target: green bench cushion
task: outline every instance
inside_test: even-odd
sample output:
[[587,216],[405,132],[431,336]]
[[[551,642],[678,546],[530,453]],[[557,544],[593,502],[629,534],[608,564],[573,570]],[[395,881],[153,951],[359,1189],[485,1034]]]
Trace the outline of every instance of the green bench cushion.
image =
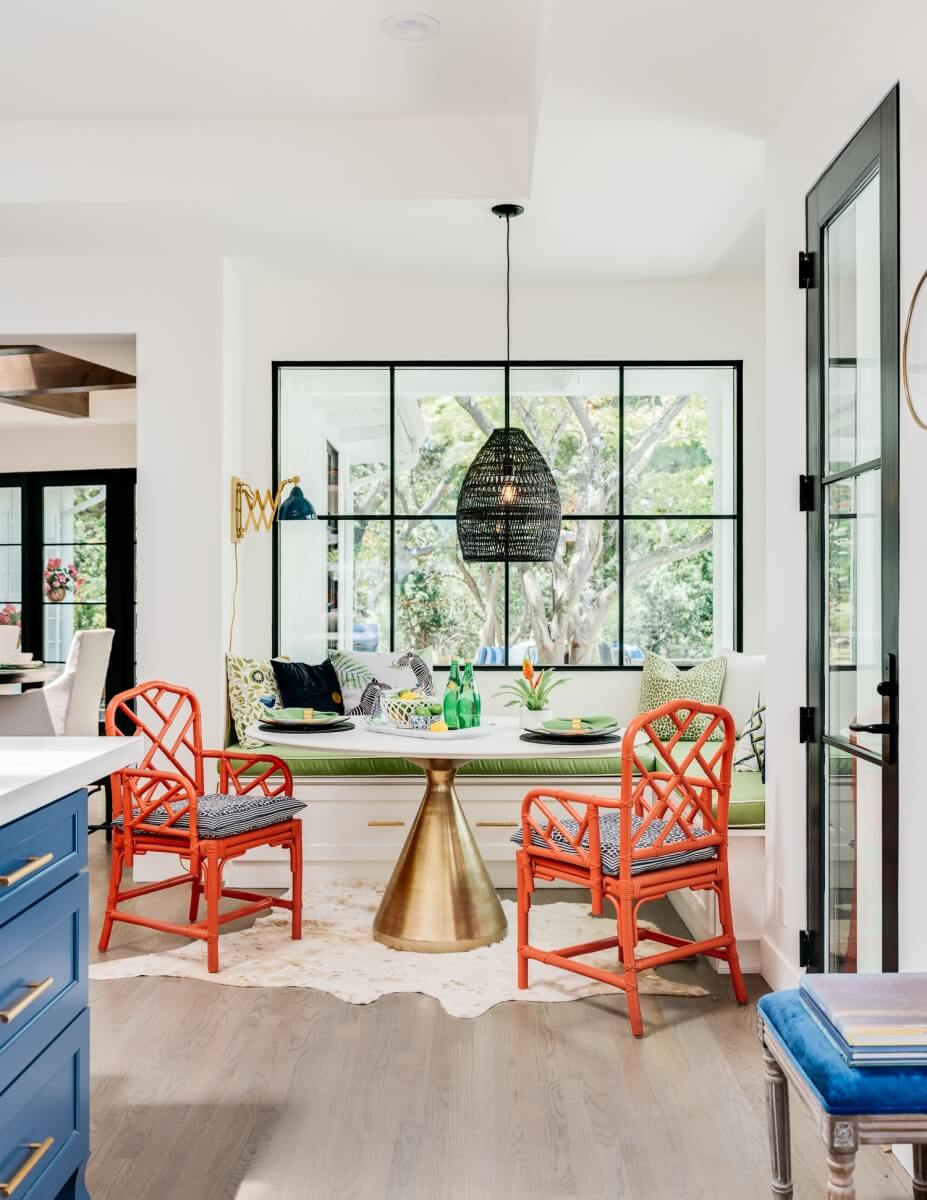
[[729,828],[765,828],[765,785],[759,772],[735,772],[732,777],[731,800],[729,815]]
[[[287,762],[294,777],[305,778],[349,776],[353,777],[422,776],[422,769],[402,758],[337,756],[325,751],[309,751],[304,748],[268,746],[265,751]],[[565,757],[553,758],[527,757],[523,759],[479,759],[464,764],[459,771],[461,776],[562,778],[579,777],[620,777],[620,757],[616,754],[606,757],[574,758]],[[234,742],[227,748],[233,752],[244,748]],[[644,760],[646,766],[653,766],[655,760],[651,757]],[[259,754],[261,750],[245,750],[246,753]]]
[[[414,777],[423,775],[422,769],[402,758],[337,756],[325,751],[309,751],[304,748],[267,746],[267,752],[286,761],[295,778],[336,779],[340,777]],[[562,779],[579,778],[618,778],[620,774],[620,759],[616,754],[607,757],[569,758],[482,759],[466,763],[459,771],[461,777]],[[729,828],[765,828],[765,788],[759,772],[733,772]],[[654,768],[656,759],[640,751],[645,767]],[[244,748],[234,742],[227,748],[233,752]],[[249,750],[244,753],[259,754],[261,750]]]

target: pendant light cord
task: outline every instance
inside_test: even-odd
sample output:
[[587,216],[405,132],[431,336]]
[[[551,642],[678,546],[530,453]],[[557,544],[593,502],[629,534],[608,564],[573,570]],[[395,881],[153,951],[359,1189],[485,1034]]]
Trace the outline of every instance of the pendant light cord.
[[510,326],[511,290],[510,282],[511,270],[510,241],[510,217],[507,213],[505,218],[506,222],[506,351],[505,374],[504,417],[505,428],[509,428],[510,416]]
[[510,217],[506,215],[506,366],[510,366],[510,308],[511,298],[510,279],[511,269],[510,246]]

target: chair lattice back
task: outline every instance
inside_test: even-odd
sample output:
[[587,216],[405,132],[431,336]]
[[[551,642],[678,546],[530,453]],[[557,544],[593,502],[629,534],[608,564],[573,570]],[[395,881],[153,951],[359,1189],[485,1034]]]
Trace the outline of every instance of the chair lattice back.
[[[674,700],[659,708],[639,715],[627,726],[623,740],[620,813],[622,873],[630,870],[633,861],[726,844],[732,767],[736,737],[733,716],[724,708],[688,700]],[[656,770],[646,766],[636,748],[635,741],[641,732],[650,740],[658,762]],[[672,729],[671,737],[664,736],[667,721]],[[640,819],[632,833],[632,816]],[[710,740],[720,730],[720,740]],[[695,830],[705,831],[696,837]]]
[[[125,827],[169,832],[182,816],[189,814],[189,835],[196,836],[195,798],[203,794],[203,757],[200,708],[195,696],[185,688],[160,681],[149,681],[114,697],[107,706],[105,719],[107,736],[141,736],[149,743],[136,769],[115,776],[118,785],[114,790],[114,804],[120,810]],[[151,824],[150,817],[163,808],[163,824]]]

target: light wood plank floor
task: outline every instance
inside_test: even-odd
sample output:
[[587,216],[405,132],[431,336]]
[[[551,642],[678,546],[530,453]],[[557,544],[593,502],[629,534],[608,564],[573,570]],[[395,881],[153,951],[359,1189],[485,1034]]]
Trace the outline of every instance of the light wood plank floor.
[[[746,1200],[769,1195],[761,1059],[755,1035],[755,1007],[738,1008],[725,981],[702,962],[672,967],[682,979],[699,981],[713,993],[706,1000],[644,998],[645,1040],[631,1038],[620,995],[566,1004],[505,1004],[472,1021],[449,1018],[430,997],[400,994],[358,1007],[310,990],[227,988],[185,980],[145,978],[92,984],[92,1152],[87,1180],[93,1200],[625,1200]],[[824,1195],[824,1152],[809,1118],[797,1108],[792,1116],[797,1198]],[[895,1200],[910,1195],[890,1155],[872,1147],[861,1151],[858,1174],[859,1200]],[[109,861],[102,833],[91,837],[92,941],[97,938]],[[138,953],[178,944],[168,936],[117,924],[110,955]],[[184,919],[187,897],[179,890],[138,901],[172,919]],[[646,914],[668,929],[675,927],[672,909],[654,906]],[[753,976],[751,997],[764,990]]]

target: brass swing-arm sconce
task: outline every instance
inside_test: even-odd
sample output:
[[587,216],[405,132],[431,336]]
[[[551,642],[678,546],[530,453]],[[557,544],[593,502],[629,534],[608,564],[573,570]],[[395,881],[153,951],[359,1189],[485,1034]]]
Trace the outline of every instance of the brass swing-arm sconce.
[[[228,649],[231,653],[237,608],[237,595],[239,579],[238,545],[250,529],[270,531],[275,520],[316,520],[315,509],[299,487],[300,476],[288,477],[279,483],[274,493],[254,488],[235,475],[231,481],[231,540],[234,550],[234,586],[232,596],[232,610],[229,630]],[[293,485],[290,495],[281,503],[283,491],[289,485]]]
[[300,482],[300,476],[289,477],[280,482],[274,495],[269,490],[263,491],[252,487],[237,476],[233,476],[231,482],[231,540],[235,543],[240,542],[251,528],[258,530],[270,530],[280,505],[283,491],[285,487],[292,484],[295,492]]

